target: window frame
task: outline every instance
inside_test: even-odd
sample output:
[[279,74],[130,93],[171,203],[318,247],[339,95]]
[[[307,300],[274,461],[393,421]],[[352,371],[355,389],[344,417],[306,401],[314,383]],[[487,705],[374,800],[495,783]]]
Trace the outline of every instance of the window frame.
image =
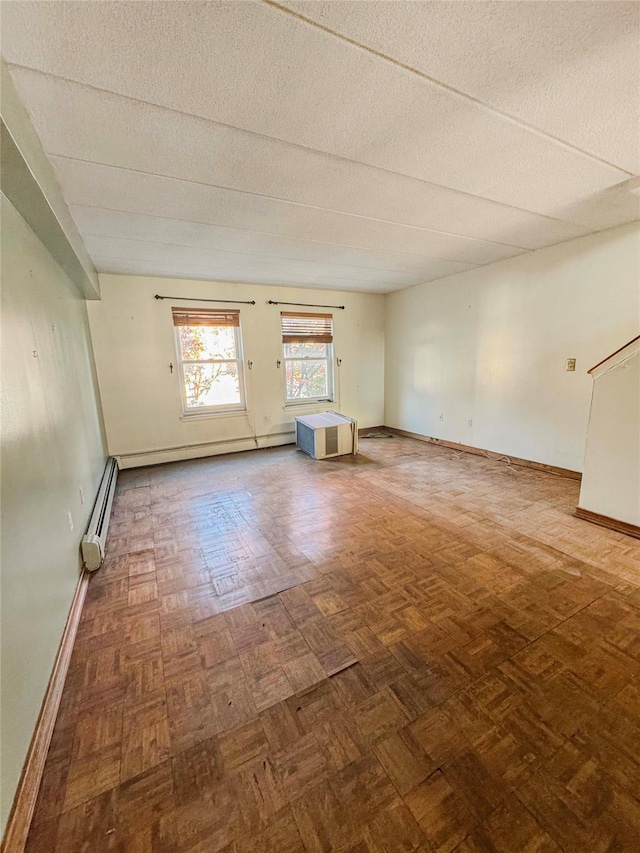
[[[319,344],[327,348],[327,357],[311,356],[286,356],[286,349],[287,343],[281,340],[283,372],[284,395],[285,407],[290,407],[316,405],[335,402],[334,346],[333,341]],[[327,394],[319,396],[288,397],[287,368],[288,362],[298,362],[300,361],[325,361],[327,365]],[[283,312],[289,316],[294,315],[298,317],[308,317],[319,316],[302,312]],[[325,315],[331,317],[332,337],[333,335],[333,315]],[[281,339],[282,337],[282,314],[281,316]]]
[[[244,363],[240,317],[238,314],[238,326],[227,326],[227,328],[233,328],[235,341],[236,359],[183,359],[180,338],[180,328],[189,328],[189,326],[182,326],[174,325],[174,338],[177,361],[177,374],[179,379],[181,400],[183,417],[188,418],[202,416],[226,415],[236,413],[243,413],[248,411],[244,370]],[[184,366],[191,364],[237,364],[240,403],[219,404],[211,406],[189,406],[187,400],[187,391]],[[190,327],[199,327],[206,328],[205,324],[194,324]]]

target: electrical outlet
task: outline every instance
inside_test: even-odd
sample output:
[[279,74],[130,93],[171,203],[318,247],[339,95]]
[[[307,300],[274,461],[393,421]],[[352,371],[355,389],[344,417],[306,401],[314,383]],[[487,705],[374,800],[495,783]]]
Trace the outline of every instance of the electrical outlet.
[[576,359],[574,358],[568,358],[566,361],[566,371],[572,372],[576,370]]
[[70,511],[68,511],[67,514],[67,518],[69,526],[70,531],[74,531],[74,525],[72,515]]
[[83,506],[85,502],[85,500],[84,491],[82,486],[80,486],[79,489],[80,501]]
[[264,416],[263,419],[263,423],[266,427],[267,426],[271,425],[271,417],[269,416]]
[[440,413],[439,417],[439,421],[442,422],[443,422],[444,418],[444,414],[442,413]]
[[471,418],[469,419],[468,420],[468,427],[472,427],[473,425],[473,419]]

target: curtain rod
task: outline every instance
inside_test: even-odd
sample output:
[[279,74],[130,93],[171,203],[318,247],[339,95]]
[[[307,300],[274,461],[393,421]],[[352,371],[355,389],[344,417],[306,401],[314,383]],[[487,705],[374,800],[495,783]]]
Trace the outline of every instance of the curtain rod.
[[167,299],[187,301],[209,302],[235,304],[247,304],[254,305],[256,304],[255,300],[248,301],[238,300],[208,299],[193,297],[184,297],[166,296],[155,294],[154,297],[157,300],[162,300]]
[[313,307],[332,308],[341,310],[345,310],[345,305],[323,305],[319,304],[297,303],[283,302],[268,300],[267,304],[274,305],[282,305],[304,307]]

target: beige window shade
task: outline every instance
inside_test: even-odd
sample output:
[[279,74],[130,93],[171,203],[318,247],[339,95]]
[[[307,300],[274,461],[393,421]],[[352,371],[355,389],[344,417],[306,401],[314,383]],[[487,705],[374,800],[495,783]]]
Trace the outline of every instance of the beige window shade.
[[239,327],[239,311],[235,310],[201,309],[194,309],[172,308],[173,322],[174,326],[216,326]]
[[302,314],[290,312],[281,312],[282,334],[283,343],[322,343],[329,344],[333,342],[333,318],[331,314]]

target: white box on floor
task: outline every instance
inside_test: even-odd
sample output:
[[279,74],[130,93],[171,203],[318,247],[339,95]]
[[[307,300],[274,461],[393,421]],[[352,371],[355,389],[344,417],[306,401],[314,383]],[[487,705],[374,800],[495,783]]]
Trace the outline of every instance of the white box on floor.
[[296,443],[299,448],[315,459],[321,459],[350,454],[356,454],[358,450],[358,433],[357,422],[353,419],[334,412],[325,413],[296,417]]

